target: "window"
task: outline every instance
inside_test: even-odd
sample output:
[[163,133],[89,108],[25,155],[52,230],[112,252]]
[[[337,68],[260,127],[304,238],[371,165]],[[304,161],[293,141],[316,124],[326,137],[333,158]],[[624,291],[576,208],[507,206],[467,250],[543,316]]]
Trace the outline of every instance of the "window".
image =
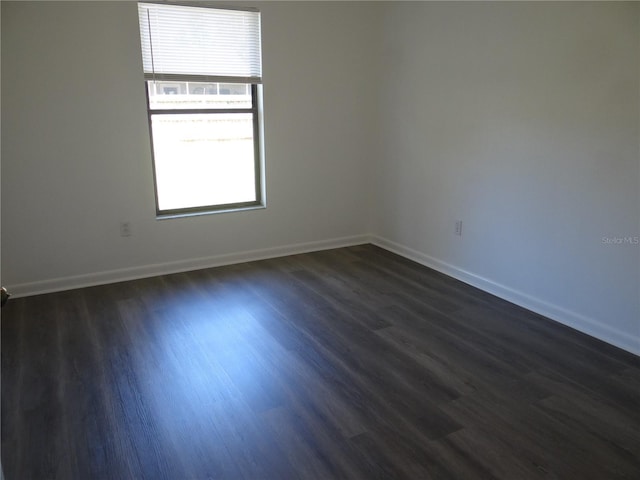
[[261,152],[261,81],[260,13],[253,10],[235,10],[163,4],[139,3],[139,21],[152,152],[157,216],[163,217],[256,207],[264,204]]

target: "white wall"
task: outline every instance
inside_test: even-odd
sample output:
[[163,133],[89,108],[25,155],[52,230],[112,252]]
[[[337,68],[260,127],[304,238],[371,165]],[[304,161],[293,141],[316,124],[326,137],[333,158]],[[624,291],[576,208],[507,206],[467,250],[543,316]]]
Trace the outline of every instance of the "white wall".
[[[359,5],[275,3],[262,4],[266,150],[266,189],[268,208],[255,211],[156,221],[139,38],[136,2],[2,2],[2,281],[17,294],[167,270],[206,265],[240,252],[283,253],[293,245],[303,249],[350,241],[368,231],[368,183],[361,175],[371,155],[367,140],[370,133],[369,55],[368,46],[374,33],[368,12]],[[133,237],[125,238],[119,236],[119,222],[125,219],[132,223]]]
[[[638,237],[640,233],[639,109],[640,3],[471,3],[415,3],[390,6],[385,17],[383,57],[387,67],[382,89],[385,114],[380,122],[382,158],[377,184],[380,195],[374,229],[383,244],[547,315],[640,353],[640,245],[603,245],[603,237]],[[454,236],[454,222],[463,220],[463,237]]]

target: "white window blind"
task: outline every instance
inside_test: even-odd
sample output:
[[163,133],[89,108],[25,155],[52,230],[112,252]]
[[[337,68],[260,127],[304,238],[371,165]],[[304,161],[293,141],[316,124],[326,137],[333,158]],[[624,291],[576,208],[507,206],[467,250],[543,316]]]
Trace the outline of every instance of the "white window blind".
[[214,81],[218,80],[245,83],[261,83],[260,13],[256,11],[218,9],[161,4],[138,3],[142,53],[145,78],[158,80],[170,78],[175,75],[188,76]]

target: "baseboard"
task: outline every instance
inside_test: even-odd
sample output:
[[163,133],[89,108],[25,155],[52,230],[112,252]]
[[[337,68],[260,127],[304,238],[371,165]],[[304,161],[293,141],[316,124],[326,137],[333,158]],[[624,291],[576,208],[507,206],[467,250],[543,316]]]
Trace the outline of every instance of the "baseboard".
[[547,302],[503,285],[432,257],[416,250],[378,236],[371,236],[370,240],[373,244],[407,258],[494,295],[567,326],[632,353],[640,356],[640,338],[602,324],[596,320]]
[[199,258],[105,271],[82,275],[62,277],[53,279],[19,284],[8,285],[9,290],[14,298],[29,296],[87,287],[155,276],[227,265],[290,255],[370,243],[370,235],[358,235],[303,243],[292,244],[288,245]]
[[408,247],[375,235],[358,235],[227,254],[106,271],[83,275],[71,276],[34,282],[10,285],[10,290],[14,298],[54,292],[181,272],[310,252],[370,243],[400,255],[518,305],[572,328],[640,356],[640,338],[628,334],[612,328],[595,320],[552,304],[447,263]]

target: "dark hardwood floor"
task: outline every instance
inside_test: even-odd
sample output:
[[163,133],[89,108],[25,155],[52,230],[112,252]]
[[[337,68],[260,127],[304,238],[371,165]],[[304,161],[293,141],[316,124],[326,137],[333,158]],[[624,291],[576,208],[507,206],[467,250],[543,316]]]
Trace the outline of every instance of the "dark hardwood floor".
[[7,480],[46,479],[490,479],[640,479],[640,358],[615,348],[376,247],[360,246],[12,300],[2,310],[2,463]]

